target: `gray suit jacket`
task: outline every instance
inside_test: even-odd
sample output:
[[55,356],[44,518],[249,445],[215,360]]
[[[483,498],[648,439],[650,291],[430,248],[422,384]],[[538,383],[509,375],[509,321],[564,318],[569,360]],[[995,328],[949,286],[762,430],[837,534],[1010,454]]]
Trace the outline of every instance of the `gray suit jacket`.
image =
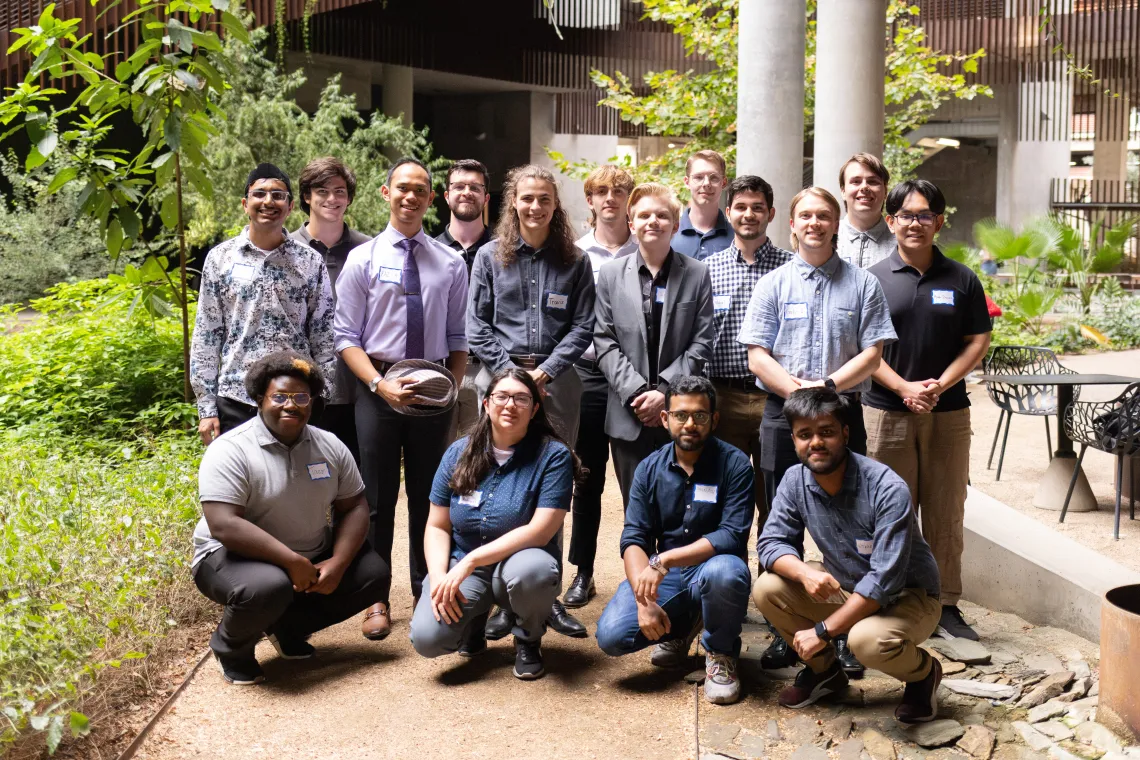
[[[598,362],[609,386],[605,432],[612,437],[632,442],[640,435],[642,424],[626,403],[638,390],[648,386],[649,368],[646,325],[642,309],[642,294],[638,271],[639,255],[634,254],[604,264],[600,270],[596,288],[594,343]],[[712,354],[714,331],[711,279],[705,264],[671,250],[672,259],[662,316],[662,325],[658,356],[660,381],[671,383],[682,376],[703,374]]]

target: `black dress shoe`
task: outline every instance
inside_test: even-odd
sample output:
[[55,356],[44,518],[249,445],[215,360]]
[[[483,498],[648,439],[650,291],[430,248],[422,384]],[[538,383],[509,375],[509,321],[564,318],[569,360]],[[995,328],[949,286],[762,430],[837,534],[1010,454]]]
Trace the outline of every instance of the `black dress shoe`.
[[857,659],[848,646],[848,639],[847,635],[842,635],[834,637],[834,646],[837,659],[841,667],[850,679],[860,679],[864,676],[865,668]]
[[563,605],[568,608],[580,608],[586,606],[590,600],[596,595],[596,589],[592,575],[577,573],[573,579],[568,589],[563,596]]
[[461,657],[470,658],[486,652],[488,647],[485,630],[489,615],[489,610],[479,615],[471,622],[460,643],[458,653]]
[[558,633],[571,638],[585,638],[589,635],[586,627],[566,610],[560,602],[555,600],[552,605],[551,614],[547,621],[548,625]]
[[760,661],[762,668],[772,670],[790,667],[800,662],[799,656],[777,632],[773,641],[761,656]]
[[514,623],[514,614],[501,607],[487,621],[485,627],[485,638],[492,641],[499,640],[508,635],[512,630]]

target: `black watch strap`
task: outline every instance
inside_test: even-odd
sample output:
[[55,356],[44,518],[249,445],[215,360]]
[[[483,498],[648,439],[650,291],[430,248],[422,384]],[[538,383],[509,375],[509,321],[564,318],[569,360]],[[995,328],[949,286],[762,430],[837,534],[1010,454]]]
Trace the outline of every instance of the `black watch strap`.
[[827,628],[825,621],[821,621],[816,624],[814,629],[815,633],[820,640],[828,643],[832,641],[832,638]]

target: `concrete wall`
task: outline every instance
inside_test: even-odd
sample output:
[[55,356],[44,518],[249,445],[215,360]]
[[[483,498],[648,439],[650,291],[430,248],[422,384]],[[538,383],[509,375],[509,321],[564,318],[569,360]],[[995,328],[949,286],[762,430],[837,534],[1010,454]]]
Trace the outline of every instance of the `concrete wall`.
[[[617,154],[618,141],[616,136],[605,136],[554,134],[549,147],[574,160],[582,159],[597,162],[606,162]],[[560,180],[561,198],[576,232],[579,236],[589,229],[588,220],[588,209],[584,195],[583,182],[561,175]],[[552,163],[545,156],[536,162],[548,166]]]
[[939,243],[962,242],[972,244],[972,228],[977,221],[994,216],[996,211],[997,153],[996,145],[973,145],[964,143],[958,148],[947,148],[934,155],[917,169],[917,175],[936,184],[946,196],[948,205],[957,208],[949,218],[950,225],[939,234]]

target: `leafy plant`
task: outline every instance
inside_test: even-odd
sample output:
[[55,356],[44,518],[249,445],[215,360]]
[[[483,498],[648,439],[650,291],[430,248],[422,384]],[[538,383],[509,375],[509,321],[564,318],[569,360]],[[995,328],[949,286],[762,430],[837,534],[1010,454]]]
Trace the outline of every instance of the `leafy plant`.
[[1087,238],[1079,229],[1065,225],[1055,220],[1059,233],[1056,247],[1047,254],[1048,263],[1056,271],[1055,275],[1059,282],[1075,287],[1079,296],[1082,316],[1089,313],[1093,298],[1099,286],[1099,281],[1095,275],[1110,272],[1116,269],[1123,258],[1125,247],[1133,235],[1138,221],[1138,217],[1129,217],[1108,228],[1104,227],[1103,218],[1093,224]]

